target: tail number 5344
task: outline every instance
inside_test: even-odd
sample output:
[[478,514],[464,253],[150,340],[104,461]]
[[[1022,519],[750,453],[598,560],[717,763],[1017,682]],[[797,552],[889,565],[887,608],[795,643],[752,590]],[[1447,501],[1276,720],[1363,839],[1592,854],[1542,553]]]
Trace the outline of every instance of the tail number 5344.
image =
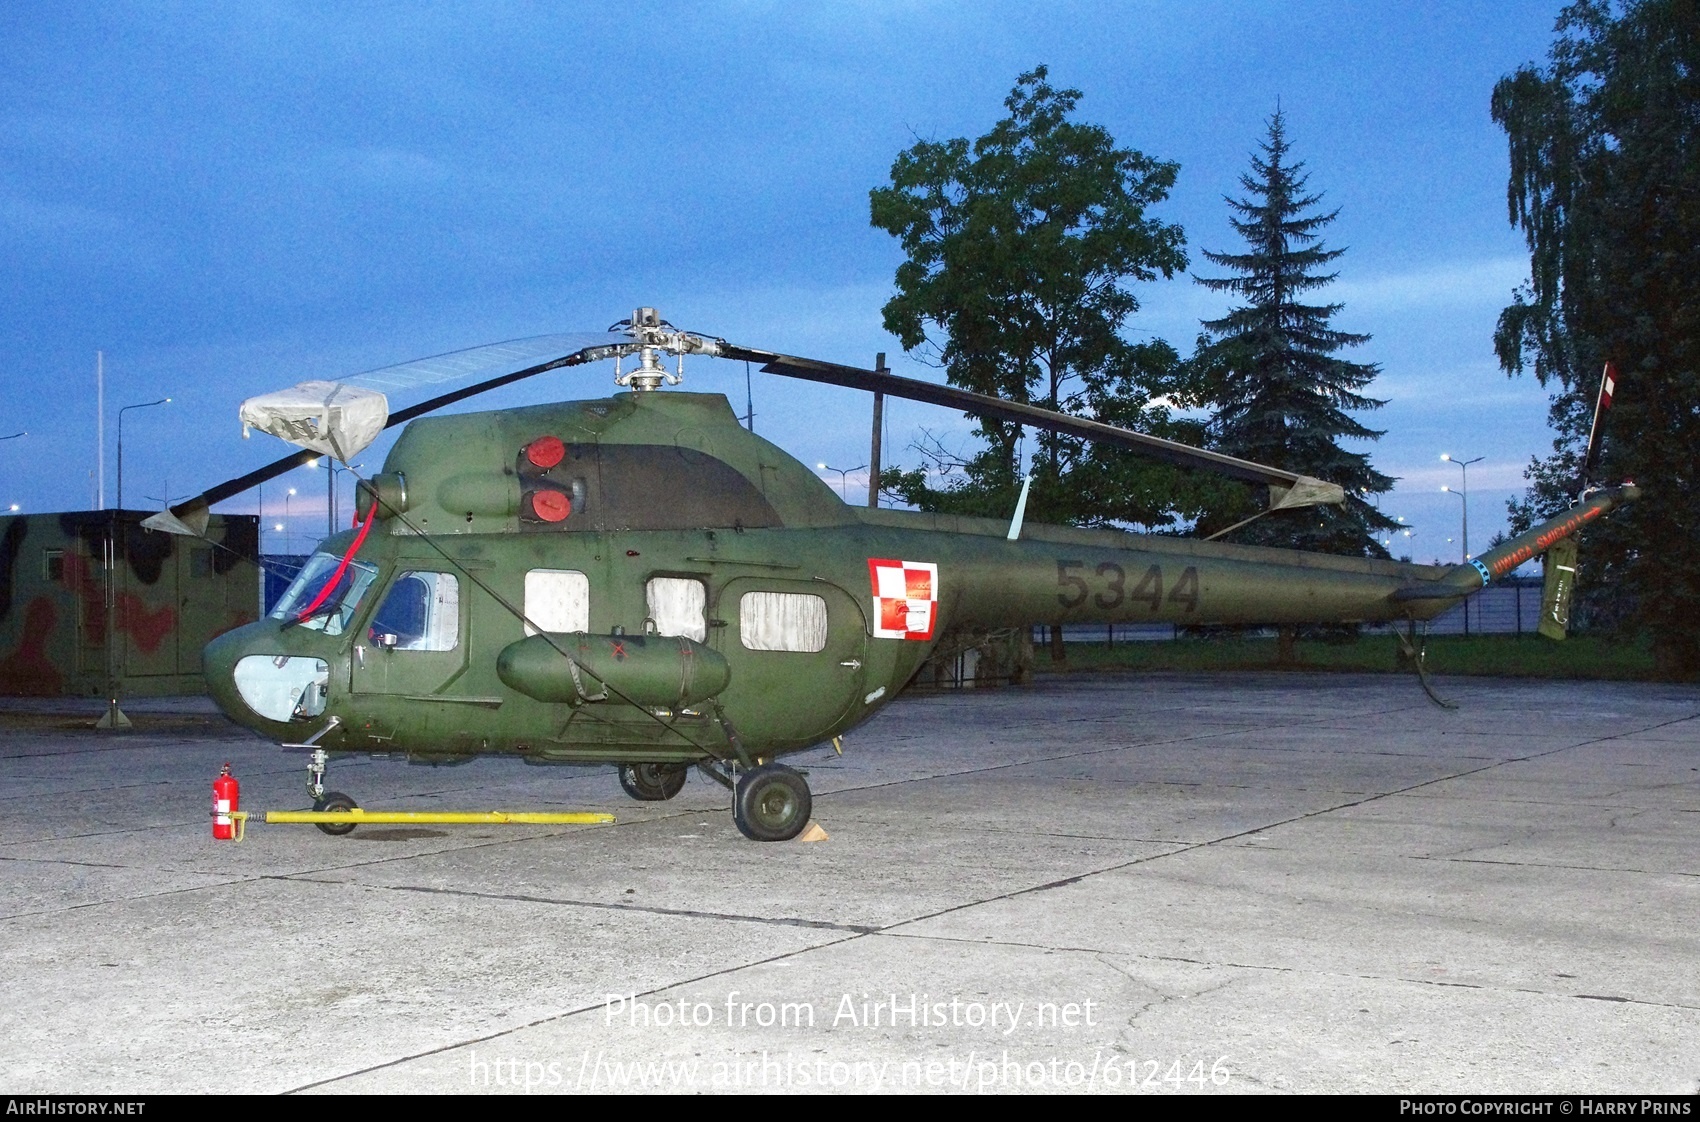
[[[1122,566],[1113,562],[1103,562],[1089,568],[1089,562],[1077,560],[1057,560],[1058,600],[1061,607],[1068,609],[1080,607],[1090,599],[1099,609],[1110,610],[1125,604],[1142,604],[1154,613],[1160,610],[1165,598],[1165,581],[1161,565],[1150,565],[1132,587],[1128,587],[1128,575]],[[1167,590],[1167,601],[1188,613],[1197,611],[1199,598],[1199,580],[1196,567],[1188,566]]]

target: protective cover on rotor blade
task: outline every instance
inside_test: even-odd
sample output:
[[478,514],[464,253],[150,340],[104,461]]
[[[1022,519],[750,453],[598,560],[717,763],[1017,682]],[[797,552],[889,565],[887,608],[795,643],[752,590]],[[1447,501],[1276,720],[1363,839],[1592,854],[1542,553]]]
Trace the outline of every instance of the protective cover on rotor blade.
[[244,400],[240,408],[240,418],[245,428],[257,428],[293,444],[346,461],[366,448],[383,431],[389,415],[387,398],[382,393],[333,382],[308,381],[287,389]]
[[1282,488],[1272,485],[1270,509],[1276,510],[1313,505],[1338,504],[1344,502],[1345,494],[1339,485],[1311,477],[1301,476],[1290,487]]

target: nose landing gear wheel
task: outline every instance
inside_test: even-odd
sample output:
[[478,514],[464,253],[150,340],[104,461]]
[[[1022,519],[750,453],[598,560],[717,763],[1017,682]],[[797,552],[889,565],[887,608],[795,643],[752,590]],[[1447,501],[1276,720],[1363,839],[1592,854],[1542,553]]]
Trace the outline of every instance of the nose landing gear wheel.
[[632,798],[641,801],[664,801],[675,797],[686,783],[688,765],[674,764],[642,763],[620,766],[619,771],[621,785]]
[[[348,811],[357,809],[357,805],[351,797],[343,793],[331,791],[314,800],[313,811]],[[356,827],[354,823],[318,823],[317,828],[327,834],[334,836],[343,836],[352,832]]]
[[812,797],[804,777],[794,769],[778,764],[765,764],[740,775],[734,793],[734,823],[747,838],[759,841],[785,841],[796,837],[806,825],[812,811]]

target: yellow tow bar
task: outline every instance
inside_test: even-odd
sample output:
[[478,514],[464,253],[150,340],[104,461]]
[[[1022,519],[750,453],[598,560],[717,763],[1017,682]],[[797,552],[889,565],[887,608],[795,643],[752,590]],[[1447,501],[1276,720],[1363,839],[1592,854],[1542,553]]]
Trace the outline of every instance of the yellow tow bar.
[[508,811],[470,812],[395,811],[375,811],[356,808],[344,811],[266,811],[264,820],[269,824],[517,824],[535,825],[606,824],[615,822],[615,815],[599,812],[530,812]]
[[[613,814],[598,812],[532,812],[510,811],[465,812],[403,811],[378,811],[357,808],[343,811],[265,811],[263,820],[268,824],[445,824],[468,825],[501,824],[528,825],[577,825],[612,824],[617,820]],[[230,813],[235,829],[235,840],[239,842],[244,839],[250,812],[239,811]]]

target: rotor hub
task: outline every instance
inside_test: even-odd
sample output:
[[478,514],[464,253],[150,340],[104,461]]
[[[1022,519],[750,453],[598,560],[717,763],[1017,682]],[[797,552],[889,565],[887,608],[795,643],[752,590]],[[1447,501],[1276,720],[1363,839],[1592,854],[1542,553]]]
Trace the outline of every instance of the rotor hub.
[[[718,355],[724,341],[678,330],[660,317],[655,308],[641,307],[635,310],[630,320],[614,325],[615,330],[623,330],[632,337],[632,344],[608,349],[616,364],[614,381],[618,385],[642,392],[657,390],[664,384],[677,385],[683,381],[683,356],[687,353]],[[638,366],[629,372],[621,372],[620,362],[624,355],[638,354]],[[678,357],[677,371],[669,372],[660,359],[664,352]]]

